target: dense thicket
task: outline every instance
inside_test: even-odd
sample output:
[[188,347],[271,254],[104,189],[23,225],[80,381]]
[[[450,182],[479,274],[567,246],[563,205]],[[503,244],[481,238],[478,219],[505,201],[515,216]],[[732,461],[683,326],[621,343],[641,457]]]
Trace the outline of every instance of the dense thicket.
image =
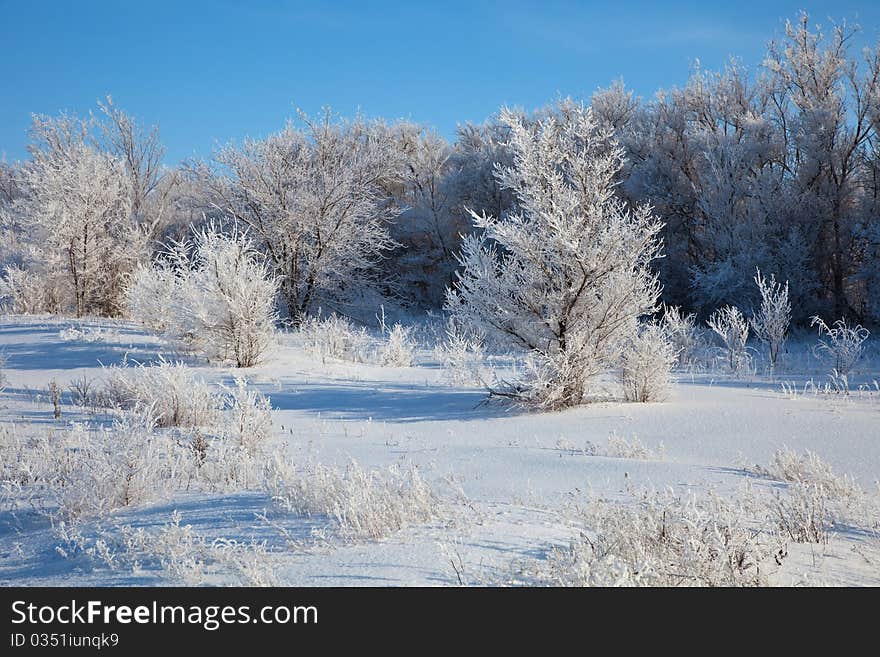
[[[91,119],[35,117],[30,159],[15,165],[0,164],[0,302],[20,312],[121,313],[125,278],[139,266],[161,255],[161,244],[186,236],[192,224],[244,225],[280,285],[278,309],[296,322],[319,311],[353,313],[359,304],[374,312],[379,300],[392,298],[418,308],[440,308],[459,268],[464,238],[477,232],[472,213],[499,218],[521,214],[522,197],[505,187],[495,173],[513,165],[510,116],[460,126],[452,143],[416,124],[302,117],[267,138],[224,147],[208,160],[165,169],[157,131],[143,129],[108,101]],[[705,317],[724,305],[756,310],[762,301],[753,280],[756,270],[788,284],[793,320],[804,324],[810,316],[849,317],[861,323],[880,321],[880,65],[877,48],[856,51],[852,29],[843,24],[824,34],[804,17],[768,48],[764,63],[753,72],[734,62],[720,72],[695,71],[685,85],[642,101],[618,82],[590,98],[595,123],[613,136],[624,153],[613,193],[633,208],[647,203],[663,225],[664,258],[655,261],[665,302]],[[517,119],[526,129],[562,112],[559,104]]]

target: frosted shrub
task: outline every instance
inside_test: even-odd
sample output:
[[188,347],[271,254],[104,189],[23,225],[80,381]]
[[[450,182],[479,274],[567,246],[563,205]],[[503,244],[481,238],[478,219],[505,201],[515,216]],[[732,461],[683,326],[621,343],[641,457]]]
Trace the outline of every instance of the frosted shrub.
[[5,425],[0,425],[0,483],[5,489],[0,491],[9,494],[21,491],[23,487],[33,484],[39,481],[46,467],[46,461],[39,453],[36,442],[23,436],[15,425]]
[[556,445],[557,449],[575,454],[613,458],[620,458],[642,460],[663,460],[665,448],[661,442],[656,452],[645,445],[637,436],[627,439],[612,432],[604,446],[588,441],[581,448],[563,437],[557,440]]
[[772,509],[780,529],[793,543],[827,543],[829,538],[829,529],[832,522],[828,492],[819,484],[801,481],[792,484],[785,494],[777,491],[775,495],[775,502]]
[[[249,239],[234,228],[231,234],[223,233],[213,225],[194,233],[191,241],[172,243],[164,255],[165,262],[136,270],[126,291],[127,307],[133,319],[142,319],[157,327],[164,323],[168,332],[201,353],[211,361],[228,362],[238,367],[251,367],[258,363],[274,339],[275,302],[278,286],[261,255],[253,247]],[[158,313],[164,320],[151,319]],[[164,286],[165,297],[160,296]]]
[[446,325],[444,338],[435,350],[435,355],[443,369],[445,379],[452,385],[484,384],[485,380],[484,368],[486,357],[484,343],[486,337],[479,332],[460,327],[454,318],[450,318]]
[[208,539],[195,533],[191,525],[181,525],[182,516],[175,510],[170,522],[156,530],[124,526],[121,531],[124,548],[123,557],[139,569],[158,565],[172,583],[193,586],[220,584],[231,586],[278,586],[277,564],[266,548],[265,543],[244,543],[228,539]]
[[194,376],[191,369],[181,362],[168,362],[163,360],[156,364],[147,366],[140,364],[131,367],[126,361],[121,365],[105,367],[106,378],[101,397],[106,405],[123,409],[150,408],[159,427],[187,427],[210,426],[216,423],[221,400],[210,388],[205,381]]
[[251,489],[260,483],[266,458],[266,445],[273,435],[272,409],[270,400],[257,391],[248,388],[245,380],[239,377],[235,381],[234,385],[218,396],[219,402],[224,408],[211,426],[191,428],[180,433],[176,439],[189,451],[192,476],[202,486],[215,491],[234,491]]
[[664,305],[661,323],[668,339],[672,344],[676,357],[676,366],[680,368],[689,369],[697,365],[703,345],[701,332],[696,323],[696,314],[683,314],[679,306],[668,306]]
[[783,285],[777,282],[773,274],[768,281],[758,269],[754,279],[761,296],[761,305],[757,312],[752,316],[750,323],[757,337],[767,346],[771,368],[775,369],[779,355],[784,345],[791,318],[791,305],[789,299],[789,292],[788,281]]
[[240,377],[235,380],[235,386],[228,390],[226,401],[229,410],[224,415],[221,433],[225,439],[242,448],[252,455],[257,454],[273,434],[272,409],[270,400],[257,391],[248,389],[246,381]]
[[439,516],[439,501],[415,466],[406,470],[396,467],[380,470],[368,471],[353,461],[342,471],[335,467],[316,465],[301,473],[290,464],[275,460],[267,469],[266,488],[276,505],[284,511],[305,516],[324,515],[336,520],[343,536],[350,539],[377,539],[399,530],[411,523],[426,522]]
[[529,563],[522,574],[527,584],[541,583],[559,586],[758,586],[767,584],[767,571],[784,557],[784,548],[780,538],[756,528],[746,508],[712,494],[704,498],[676,495],[671,490],[664,493],[645,493],[636,504],[598,502],[582,512],[582,522],[589,532],[571,543],[569,547],[552,549],[545,562]]
[[872,516],[875,512],[868,497],[856,484],[853,477],[837,475],[830,466],[814,453],[808,450],[801,454],[788,449],[781,449],[776,451],[768,468],[754,468],[757,473],[790,483],[785,491],[777,491],[771,506],[772,514],[780,529],[794,543],[827,543],[832,526],[837,522],[842,522],[870,527],[875,520]]
[[73,403],[82,407],[93,407],[99,402],[95,380],[85,375],[75,378],[71,380],[68,386],[68,390],[71,396]]
[[125,289],[125,311],[127,316],[140,322],[149,329],[158,333],[164,333],[171,328],[171,314],[177,311],[179,279],[172,262],[165,259],[156,262],[151,266],[141,265],[129,276]]
[[303,320],[300,326],[300,335],[303,337],[306,349],[326,362],[327,358],[354,362],[363,362],[368,361],[370,340],[364,327],[356,327],[345,318],[332,314],[326,318],[308,317]]
[[174,317],[183,320],[183,325],[175,329],[180,335],[192,335],[191,339],[210,360],[233,363],[237,367],[251,367],[258,363],[274,339],[275,301],[278,285],[261,256],[246,237],[237,233],[225,235],[212,227],[194,235],[195,255],[182,263],[191,266],[190,273],[184,277],[182,302],[186,305]]
[[570,407],[588,401],[589,395],[594,391],[592,384],[605,369],[605,360],[590,349],[585,348],[577,350],[558,351],[552,354],[532,353],[524,361],[522,374],[518,381],[502,382],[490,391],[494,395],[512,399],[521,404],[543,410],[552,410]]
[[153,366],[113,366],[106,368],[109,373],[102,396],[104,403],[117,408],[148,411],[152,413],[158,426],[177,428],[172,434],[177,444],[190,456],[188,475],[211,490],[238,490],[252,486],[257,481],[264,456],[264,446],[273,433],[270,401],[257,391],[248,388],[245,379],[237,377],[233,386],[214,392],[206,382],[193,376],[191,369],[181,363],[162,362]]
[[57,307],[50,283],[43,277],[34,272],[28,271],[14,265],[3,267],[0,277],[0,310],[17,314],[35,314],[44,312],[48,310],[55,311]]
[[627,439],[612,432],[608,439],[607,446],[603,449],[596,448],[595,455],[616,458],[621,458],[643,460],[659,460],[663,458],[664,449],[662,443],[656,452],[647,447],[637,436]]
[[108,428],[88,429],[80,425],[69,431],[46,438],[41,452],[47,460],[41,479],[46,485],[60,517],[67,520],[103,516],[120,508],[147,503],[159,499],[173,488],[180,464],[180,454],[166,437],[156,432],[153,418],[145,413],[125,413]]
[[820,338],[814,352],[820,357],[824,356],[834,363],[834,370],[837,375],[846,377],[852,368],[862,356],[865,342],[871,333],[861,325],[849,326],[845,319],[838,319],[830,328],[819,316],[813,316],[810,326],[818,326]]
[[503,109],[500,120],[508,130],[513,165],[496,169],[498,186],[512,190],[516,199],[515,210],[493,217],[471,213],[476,227],[484,232],[463,239],[458,278],[447,295],[446,308],[455,319],[529,355],[529,364],[523,379],[496,392],[500,395],[542,409],[559,409],[584,403],[590,399],[598,376],[616,365],[620,352],[637,331],[639,318],[656,312],[660,286],[650,264],[661,252],[660,223],[647,205],[629,208],[615,192],[625,153],[587,107],[565,99],[537,120],[527,121],[518,113]]
[[619,380],[623,390],[625,400],[635,402],[652,402],[667,400],[671,387],[670,371],[676,359],[675,347],[668,338],[665,330],[656,324],[646,324],[622,352],[620,362]]
[[844,523],[874,529],[877,522],[877,509],[868,495],[859,487],[851,476],[838,474],[816,454],[807,449],[802,455],[788,449],[776,450],[768,471],[770,476],[790,483],[787,498],[778,493],[774,505],[774,511],[780,526],[795,542],[826,543],[831,527],[836,523]]
[[726,306],[715,311],[710,317],[707,324],[723,342],[726,362],[730,372],[737,375],[745,373],[748,369],[751,360],[747,350],[747,343],[749,332],[749,323],[738,308],[731,306]]
[[382,365],[397,367],[410,367],[413,363],[415,343],[412,337],[412,328],[406,327],[396,322],[385,336],[385,341],[380,350],[380,361]]
[[770,475],[783,481],[811,483],[819,485],[825,489],[831,495],[837,498],[844,499],[851,498],[857,495],[858,489],[852,477],[837,475],[830,466],[817,455],[809,450],[801,454],[788,449],[780,449],[775,452],[768,471]]
[[119,335],[117,331],[100,327],[81,327],[71,326],[59,331],[59,338],[66,342],[81,342],[90,343],[111,342],[119,339]]

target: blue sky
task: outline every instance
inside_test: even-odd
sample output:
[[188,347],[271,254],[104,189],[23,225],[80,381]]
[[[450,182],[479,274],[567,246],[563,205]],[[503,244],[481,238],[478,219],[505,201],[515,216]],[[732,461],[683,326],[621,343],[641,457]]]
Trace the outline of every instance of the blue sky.
[[661,2],[389,2],[232,2],[228,0],[121,2],[0,0],[0,157],[9,161],[24,158],[31,113],[89,112],[104,95],[112,93],[115,103],[147,124],[159,123],[170,165],[190,156],[207,157],[216,144],[265,135],[281,127],[298,106],[311,113],[328,104],[338,113],[412,119],[451,137],[458,122],[483,120],[504,104],[534,109],[561,95],[584,96],[620,77],[641,96],[684,82],[697,57],[706,69],[720,68],[732,54],[752,66],[760,63],[765,44],[804,8],[815,22],[844,18],[863,27],[862,43],[875,43],[880,29],[880,2],[755,2],[744,0],[722,4],[676,0]]

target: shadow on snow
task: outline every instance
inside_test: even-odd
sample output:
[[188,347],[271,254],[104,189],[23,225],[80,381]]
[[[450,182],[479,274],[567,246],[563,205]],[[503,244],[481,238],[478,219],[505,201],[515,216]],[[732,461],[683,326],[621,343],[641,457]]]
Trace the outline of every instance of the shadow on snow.
[[285,411],[303,411],[325,414],[338,419],[355,420],[377,420],[393,422],[407,422],[455,420],[510,416],[518,411],[507,405],[494,403],[488,404],[486,392],[480,389],[463,389],[417,384],[390,383],[385,381],[335,382],[295,385],[289,390],[282,391],[268,390],[263,392],[270,398],[274,409]]

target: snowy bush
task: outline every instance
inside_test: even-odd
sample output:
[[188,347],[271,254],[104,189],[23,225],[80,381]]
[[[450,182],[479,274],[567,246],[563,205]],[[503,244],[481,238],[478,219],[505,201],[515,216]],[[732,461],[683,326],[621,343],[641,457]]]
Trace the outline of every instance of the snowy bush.
[[46,485],[59,517],[68,521],[73,521],[83,518],[104,516],[120,508],[147,503],[161,498],[175,486],[181,455],[172,442],[156,431],[153,418],[147,412],[126,412],[114,421],[110,427],[89,428],[79,425],[70,430],[42,438],[38,452],[44,460],[39,480]]
[[776,492],[771,507],[772,515],[781,531],[794,543],[827,543],[834,524],[839,522],[872,529],[877,521],[877,506],[864,491],[859,488],[852,477],[839,475],[816,454],[808,450],[801,454],[788,449],[780,449],[775,452],[768,468],[756,467],[752,469],[757,473],[789,483],[785,490]]
[[184,364],[161,361],[155,365],[130,367],[126,365],[106,367],[108,374],[101,397],[104,404],[123,409],[145,409],[152,413],[158,426],[177,429],[173,434],[176,441],[190,456],[188,477],[194,478],[212,490],[238,490],[250,487],[256,482],[265,457],[264,446],[273,434],[273,427],[270,401],[257,391],[248,388],[245,380],[237,376],[233,386],[215,391],[204,381],[195,377],[191,369]]
[[[212,396],[196,393],[201,399],[195,407],[185,393],[197,388],[187,374],[181,375],[180,365],[150,368],[120,368],[127,376],[115,389],[118,396],[126,395],[127,405],[108,426],[75,425],[70,429],[52,431],[25,439],[16,430],[0,430],[0,491],[4,498],[26,500],[40,511],[70,523],[86,518],[106,516],[118,509],[163,499],[179,490],[235,491],[252,490],[259,486],[267,457],[265,447],[272,434],[271,408],[268,400],[238,379],[233,389]],[[177,424],[163,423],[172,430],[160,430],[155,408],[167,408],[168,416],[176,418]],[[150,379],[144,386],[132,388],[128,377],[137,382]],[[170,380],[173,391],[160,387]]]
[[166,260],[159,260],[151,266],[139,266],[128,279],[125,290],[125,312],[127,316],[140,322],[149,329],[158,333],[164,333],[172,328],[171,314],[175,311],[180,281],[172,263]]
[[461,327],[454,318],[450,318],[446,324],[443,341],[435,348],[435,356],[443,369],[444,375],[448,383],[452,385],[485,384],[486,377],[485,370],[486,355],[484,345],[485,337],[479,332]]
[[566,548],[553,548],[545,561],[526,564],[516,578],[527,584],[540,583],[559,586],[766,586],[768,571],[786,556],[783,541],[773,534],[756,527],[748,509],[735,501],[728,501],[713,493],[702,499],[692,495],[676,495],[670,490],[662,493],[652,492],[643,494],[634,504],[599,502],[582,511],[581,521],[587,530]]
[[195,533],[191,525],[181,525],[182,516],[175,510],[169,523],[155,530],[125,526],[121,528],[122,559],[131,564],[139,570],[156,565],[162,570],[163,575],[176,585],[197,586],[219,583],[228,586],[251,586],[255,587],[278,586],[277,565],[264,543],[244,543],[228,539],[208,539]]
[[323,515],[332,518],[339,526],[343,536],[350,539],[366,538],[377,539],[399,530],[409,524],[428,521],[439,516],[439,500],[414,466],[406,470],[393,466],[385,470],[367,471],[353,460],[343,471],[331,466],[316,465],[303,472],[298,472],[291,464],[275,459],[267,469],[265,486],[276,505],[284,511],[305,516]]
[[[549,410],[559,409],[582,403],[587,399],[587,383],[592,382],[604,372],[606,367],[604,357],[586,346],[576,350],[562,350],[551,353],[532,353],[524,360],[521,377],[514,381],[501,381],[492,388],[491,394],[503,398],[511,399],[538,409]],[[588,391],[595,395],[595,390]]]
[[270,400],[260,393],[247,388],[247,383],[243,378],[237,377],[233,388],[227,389],[226,402],[228,409],[224,415],[220,432],[224,439],[254,455],[258,453],[273,434],[272,409]]
[[662,442],[656,452],[648,447],[636,436],[629,439],[619,436],[615,433],[611,433],[607,441],[607,446],[603,449],[597,449],[594,455],[616,458],[621,458],[643,460],[659,460],[663,459],[664,449]]
[[789,299],[789,292],[788,281],[783,285],[776,281],[775,276],[771,274],[769,282],[758,269],[754,279],[761,296],[761,304],[759,309],[752,317],[750,323],[756,335],[763,343],[767,345],[771,368],[775,369],[779,355],[785,342],[791,318],[791,305]]
[[777,491],[773,511],[781,531],[794,543],[827,543],[829,539],[829,528],[832,521],[828,506],[829,498],[827,492],[819,485],[812,483],[799,481],[792,484],[785,493]]
[[95,380],[83,374],[82,376],[71,379],[68,387],[73,403],[82,407],[91,407],[97,405],[99,398],[98,392]]
[[807,449],[802,455],[789,449],[779,449],[774,453],[768,472],[772,476],[783,481],[811,483],[819,485],[829,492],[832,496],[842,499],[853,498],[857,493],[858,489],[852,477],[837,475],[830,466],[817,455]]
[[35,314],[49,311],[53,312],[58,311],[57,294],[53,294],[50,284],[38,273],[26,270],[14,265],[10,265],[3,268],[0,278],[0,310],[7,312],[19,314]]
[[651,323],[643,326],[638,335],[633,338],[621,354],[619,380],[623,389],[625,401],[647,402],[664,401],[669,397],[671,385],[670,371],[676,360],[675,346],[668,338],[666,331],[659,325]]
[[696,314],[684,314],[678,306],[668,306],[664,304],[661,324],[667,337],[672,344],[676,357],[676,366],[685,369],[691,369],[698,364],[703,347],[703,341],[700,329],[696,324]]
[[106,377],[101,395],[102,402],[109,406],[124,409],[150,409],[159,427],[196,427],[213,426],[217,421],[222,400],[213,392],[205,381],[195,377],[191,368],[180,362],[169,362],[162,360],[155,364],[149,365],[138,364],[131,366],[126,362],[104,368]]
[[650,264],[662,248],[658,236],[662,226],[646,205],[631,209],[615,195],[617,177],[623,167],[625,157],[608,132],[598,126],[591,110],[571,101],[563,101],[541,118],[528,123],[517,113],[503,109],[500,119],[509,130],[512,167],[499,167],[497,175],[500,186],[514,191],[518,209],[496,218],[472,213],[475,224],[484,233],[465,237],[460,258],[462,269],[447,296],[447,309],[456,320],[480,330],[513,347],[525,350],[532,357],[524,379],[498,393],[541,408],[561,408],[584,403],[597,376],[615,364],[621,351],[636,331],[639,317],[655,312],[660,288]]
[[82,327],[70,326],[59,331],[59,338],[66,342],[83,342],[88,343],[111,342],[119,339],[119,334],[116,330],[99,327]]
[[852,368],[860,359],[864,350],[864,344],[871,333],[861,325],[849,326],[845,319],[839,319],[830,328],[819,316],[813,316],[810,326],[818,326],[820,338],[814,352],[820,357],[824,356],[834,363],[834,372],[839,376],[847,377]]
[[232,363],[237,367],[251,367],[258,363],[274,339],[275,301],[278,285],[261,256],[253,247],[246,235],[239,233],[236,227],[229,235],[212,225],[200,231],[194,229],[192,240],[172,243],[165,255],[166,262],[140,268],[135,272],[127,289],[127,308],[134,319],[142,319],[157,328],[165,325],[167,331],[207,357],[211,361]]
[[34,443],[22,435],[15,425],[0,425],[0,483],[7,487],[6,493],[18,491],[24,486],[35,483],[39,478],[45,466],[44,462],[35,457]]
[[411,367],[414,357],[415,343],[412,337],[412,328],[404,326],[396,322],[386,333],[385,337],[385,341],[380,350],[380,361],[382,365],[397,367]]
[[346,318],[332,314],[325,318],[308,317],[303,320],[299,329],[300,334],[304,340],[306,349],[324,361],[328,358],[353,362],[366,362],[369,357],[370,340],[365,328],[356,326]]
[[712,329],[723,342],[726,362],[730,372],[737,375],[744,374],[748,369],[751,360],[747,350],[747,343],[749,332],[749,323],[738,308],[730,306],[725,306],[712,314],[707,322],[708,326]]
[[372,337],[364,327],[358,327],[350,320],[332,313],[323,319],[316,317],[307,317],[300,324],[299,333],[303,339],[305,348],[324,362],[329,359],[363,363],[369,363],[393,367],[408,367],[412,365],[417,344],[414,336],[415,328],[397,323],[388,328],[384,321],[384,314],[379,317],[381,338]]
[[612,432],[609,436],[605,446],[588,441],[581,447],[574,445],[564,438],[560,438],[556,443],[557,449],[577,454],[592,456],[641,460],[663,460],[665,449],[661,442],[656,452],[645,445],[637,436],[627,439]]

